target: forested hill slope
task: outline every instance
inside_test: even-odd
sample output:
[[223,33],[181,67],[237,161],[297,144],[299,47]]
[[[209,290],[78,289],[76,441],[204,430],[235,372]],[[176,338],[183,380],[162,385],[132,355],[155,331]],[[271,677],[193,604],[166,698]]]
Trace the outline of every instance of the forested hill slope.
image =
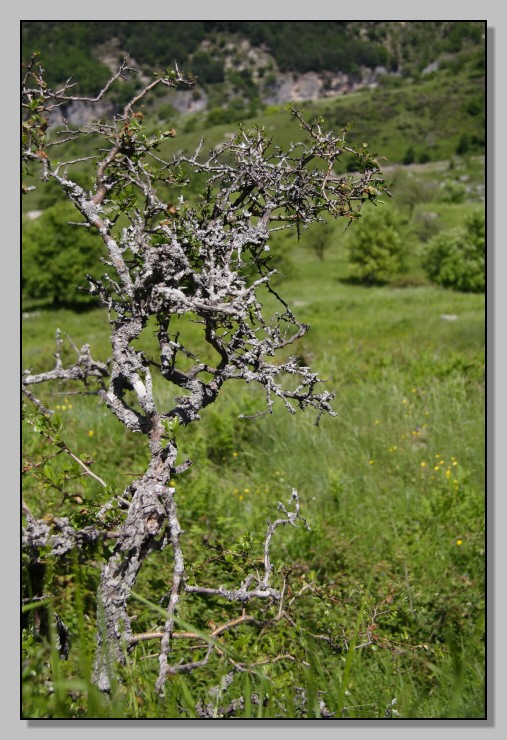
[[[424,72],[441,64],[458,63],[471,55],[484,55],[486,21],[63,21],[22,21],[22,52],[25,62],[35,50],[46,63],[48,84],[56,86],[66,81],[70,73],[77,83],[76,92],[95,94],[108,78],[111,70],[128,54],[146,75],[173,66],[175,61],[198,78],[198,84],[208,95],[211,87],[224,84],[251,100],[282,102],[283,97],[298,95],[288,84],[290,79],[313,74],[319,77],[319,84],[311,85],[306,97],[324,97],[371,80],[372,73],[390,74],[416,79]],[[121,91],[126,100],[132,89],[126,84]]]

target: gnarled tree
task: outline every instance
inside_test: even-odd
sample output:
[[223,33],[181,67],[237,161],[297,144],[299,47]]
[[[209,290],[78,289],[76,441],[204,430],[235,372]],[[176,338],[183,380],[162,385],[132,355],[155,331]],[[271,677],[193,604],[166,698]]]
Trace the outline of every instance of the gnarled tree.
[[[295,525],[299,516],[299,499],[296,490],[282,516],[269,526],[264,543],[264,570],[250,575],[235,589],[187,584],[175,488],[168,482],[192,463],[177,463],[176,428],[198,421],[203,410],[215,401],[226,381],[234,380],[261,385],[266,403],[257,413],[271,413],[277,398],[291,414],[308,408],[314,411],[316,425],[323,413],[332,414],[332,392],[322,389],[317,374],[292,357],[276,363],[276,355],[300,339],[309,327],[299,322],[273,282],[276,271],[270,265],[270,234],[277,229],[301,229],[325,216],[353,221],[366,200],[374,200],[386,190],[376,157],[346,144],[346,129],[337,134],[326,131],[322,121],[307,122],[297,109],[290,114],[298,120],[305,141],[292,144],[284,151],[267,138],[262,129],[239,130],[232,139],[204,156],[202,141],[192,156],[178,155],[166,161],[158,149],[175,130],[148,135],[143,124],[142,102],[156,86],[190,86],[193,82],[176,68],[145,86],[112,121],[98,121],[85,129],[62,128],[49,137],[46,130],[51,111],[73,100],[70,83],[57,90],[47,89],[42,68],[34,57],[23,78],[23,161],[41,168],[42,178],[54,180],[74,205],[82,227],[94,230],[107,247],[106,271],[100,280],[84,275],[89,293],[97,295],[108,312],[113,356],[107,364],[93,360],[87,344],[72,367],[64,367],[58,350],[56,368],[41,374],[23,373],[23,391],[46,414],[52,413],[39,402],[30,387],[41,382],[70,379],[99,383],[99,393],[110,411],[130,432],[145,435],[151,458],[145,472],[114,500],[105,501],[94,525],[78,531],[66,520],[38,521],[26,510],[25,547],[33,552],[44,543],[57,556],[103,535],[116,538],[113,554],[103,566],[98,597],[99,627],[95,679],[101,690],[109,691],[114,662],[123,660],[123,648],[137,643],[128,614],[129,599],[141,567],[153,551],[172,548],[173,570],[165,624],[160,634],[158,689],[162,692],[167,675],[205,664],[213,643],[202,660],[182,664],[171,662],[171,648],[179,600],[188,593],[217,595],[243,606],[255,599],[282,603],[283,593],[271,585],[270,541],[275,529],[282,524]],[[102,140],[96,155],[74,161],[59,161],[53,153],[67,140],[92,135]],[[179,335],[177,318],[185,315],[200,327],[211,360],[204,361]],[[180,391],[173,405],[163,406],[155,399],[152,380],[154,372]],[[139,339],[148,322],[155,322],[159,354],[155,359],[139,348]],[[358,173],[337,175],[336,164],[344,152],[357,157]],[[80,186],[72,170],[83,162],[94,176],[91,192]],[[206,182],[200,197],[186,200],[184,187],[195,174]],[[114,507],[122,514],[122,525],[108,532],[106,512]],[[106,95],[111,83],[133,71],[125,63],[95,101]],[[265,306],[268,295],[279,307],[269,316]],[[168,204],[168,192],[181,194]]]

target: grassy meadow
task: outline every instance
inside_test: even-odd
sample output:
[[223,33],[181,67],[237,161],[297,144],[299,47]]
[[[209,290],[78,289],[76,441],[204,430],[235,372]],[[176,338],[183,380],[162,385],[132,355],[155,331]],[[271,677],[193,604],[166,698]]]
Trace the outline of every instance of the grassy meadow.
[[[366,287],[353,280],[345,254],[356,225],[335,224],[322,260],[312,247],[314,232],[273,238],[272,251],[280,271],[276,288],[310,330],[291,350],[335,391],[335,417],[322,418],[317,428],[311,411],[291,416],[280,403],[271,415],[241,419],[264,408],[263,394],[252,386],[228,383],[216,403],[203,411],[201,422],[176,431],[181,460],[190,458],[193,466],[174,479],[189,579],[203,585],[239,583],[249,569],[261,567],[267,522],[278,518],[277,502],[288,503],[293,487],[300,493],[302,515],[309,526],[277,528],[270,552],[280,588],[285,578],[287,619],[266,611],[273,624],[265,631],[244,623],[221,638],[208,667],[170,679],[165,699],[156,695],[157,647],[147,641],[135,646],[109,699],[100,694],[91,680],[97,618],[95,607],[100,570],[113,545],[104,541],[78,556],[47,564],[44,592],[50,612],[57,613],[70,629],[72,646],[67,660],[59,660],[56,635],[38,640],[31,623],[23,632],[22,711],[24,718],[193,718],[197,707],[212,704],[212,716],[243,696],[235,716],[247,718],[309,718],[322,716],[322,705],[332,719],[485,718],[485,295],[445,290],[430,283],[421,266],[421,249],[433,233],[460,225],[473,208],[484,208],[484,158],[475,152],[457,157],[456,147],[464,130],[455,125],[455,113],[481,93],[479,80],[456,69],[415,86],[371,91],[307,105],[309,111],[324,115],[334,127],[353,121],[354,140],[364,140],[387,156],[386,179],[392,179],[394,199],[382,207],[394,209],[406,250],[407,272],[388,285]],[[84,395],[79,386],[48,384],[33,390],[57,415],[45,436],[30,415],[23,422],[23,498],[35,517],[67,517],[75,524],[87,524],[104,503],[143,473],[150,456],[144,439],[128,432],[94,394]],[[53,368],[57,327],[64,338],[63,363],[76,359],[67,335],[78,348],[89,342],[93,358],[106,361],[111,352],[106,311],[53,309],[28,299],[23,304],[22,366],[38,373]],[[155,632],[165,617],[164,593],[173,578],[169,548],[153,555],[142,569],[131,606],[135,633]],[[188,598],[182,602],[178,627],[204,632],[241,614],[224,600]],[[178,136],[162,154],[192,149],[203,131],[211,148],[236,128],[233,124],[207,127],[205,114],[177,120]],[[258,118],[283,146],[297,136],[281,108],[266,109]],[[48,205],[52,195],[44,184],[22,203],[24,212]],[[61,441],[107,484],[107,490],[58,449]],[[207,359],[197,326],[181,318],[181,331]],[[169,407],[175,392],[154,377],[157,400]],[[153,327],[147,326],[142,337],[144,350],[155,359]],[[409,143],[425,160],[402,166]],[[475,114],[463,119],[471,137],[479,130]],[[167,123],[151,112],[154,130]],[[224,680],[234,666],[239,667],[229,684]],[[267,294],[266,309],[276,310]]]
[[[310,414],[291,416],[280,406],[273,415],[245,421],[237,416],[262,408],[263,398],[253,389],[230,384],[219,401],[203,413],[201,423],[180,431],[180,455],[192,458],[193,466],[176,480],[187,562],[205,559],[206,548],[231,545],[252,534],[249,552],[260,558],[267,519],[274,520],[278,501],[288,502],[292,487],[298,489],[310,531],[301,528],[279,531],[273,542],[275,558],[290,566],[293,592],[310,583],[323,590],[317,600],[301,598],[299,634],[277,635],[290,653],[304,652],[308,659],[297,666],[276,664],[251,678],[251,691],[287,691],[291,685],[309,685],[315,693],[325,689],[325,706],[339,717],[381,718],[394,698],[400,718],[484,717],[484,700],[484,503],[484,296],[457,293],[426,285],[367,288],[347,282],[342,250],[330,248],[322,261],[301,244],[291,252],[284,294],[302,320],[312,326],[296,350],[336,390],[335,418],[324,418],[317,429]],[[211,670],[175,680],[175,689],[164,705],[152,692],[158,663],[145,646],[136,647],[129,681],[107,705],[87,683],[95,620],[94,595],[103,553],[97,552],[92,563],[67,563],[55,569],[52,579],[53,607],[70,627],[78,644],[66,662],[51,659],[51,646],[32,642],[26,647],[23,703],[26,716],[192,716],[196,703],[228,670],[218,657]],[[92,469],[118,494],[149,459],[144,440],[126,432],[94,395],[86,397],[52,386],[42,395],[61,417],[63,438],[70,449],[93,459]],[[56,326],[67,332],[77,346],[89,341],[95,357],[108,357],[108,327],[103,310],[77,315],[67,311],[34,311],[23,320],[24,366],[39,371],[52,366]],[[89,478],[67,483],[66,496],[48,484],[49,472],[33,471],[25,477],[25,499],[35,515],[96,510],[105,495],[100,485]],[[171,576],[163,552],[139,582],[137,592],[148,601]],[[354,651],[339,650],[340,641],[364,634],[370,620],[375,622],[376,644]],[[135,630],[149,630],[158,621],[157,605],[141,602]],[[232,642],[247,645],[251,656],[262,656],[266,647],[244,627]],[[33,462],[41,453],[40,440],[27,426],[24,436],[24,460]],[[182,617],[202,627],[215,611],[188,605]],[[281,716],[272,701],[265,707],[253,704],[244,716]],[[242,673],[231,685],[230,698],[245,692]],[[80,598],[83,604],[81,623],[74,606]],[[161,403],[171,392],[157,385]],[[228,607],[220,604],[218,613],[226,620]]]

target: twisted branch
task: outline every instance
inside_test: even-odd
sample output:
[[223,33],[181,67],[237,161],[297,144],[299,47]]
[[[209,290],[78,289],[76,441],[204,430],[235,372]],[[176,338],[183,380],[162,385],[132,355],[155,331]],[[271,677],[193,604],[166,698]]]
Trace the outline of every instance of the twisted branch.
[[[187,585],[185,567],[175,493],[168,481],[188,468],[191,461],[176,465],[178,450],[174,428],[198,421],[203,410],[215,401],[227,380],[259,384],[266,402],[256,414],[272,413],[276,399],[292,414],[299,410],[314,409],[317,426],[322,414],[332,414],[333,392],[322,390],[319,376],[290,356],[282,362],[273,359],[303,337],[309,327],[299,322],[271,282],[278,272],[270,266],[270,234],[277,230],[299,228],[322,219],[323,214],[355,220],[366,197],[374,200],[369,184],[374,181],[378,192],[385,188],[377,162],[370,158],[359,175],[336,176],[334,168],[343,152],[358,153],[345,144],[345,131],[340,138],[324,131],[320,124],[308,124],[296,109],[293,113],[307,138],[283,151],[266,138],[262,130],[247,131],[240,128],[235,138],[202,158],[202,142],[192,156],[179,155],[168,161],[156,152],[175,131],[146,134],[140,104],[160,83],[170,88],[194,84],[178,70],[159,77],[138,92],[115,119],[94,123],[87,132],[64,129],[64,137],[49,143],[45,134],[50,110],[69,101],[98,102],[115,81],[132,71],[126,60],[94,99],[69,94],[71,79],[60,90],[50,91],[34,58],[23,76],[23,160],[40,165],[43,179],[53,179],[76,208],[86,227],[96,231],[108,249],[107,265],[115,273],[98,279],[87,276],[90,294],[98,295],[109,315],[112,357],[108,364],[93,361],[88,344],[78,351],[78,361],[64,369],[58,331],[55,369],[37,375],[25,370],[21,389],[45,413],[52,413],[28,390],[30,385],[57,380],[96,381],[107,407],[128,430],[145,436],[151,457],[145,472],[116,498],[123,523],[105,535],[105,515],[115,504],[103,503],[93,527],[75,531],[65,519],[52,521],[57,533],[27,514],[26,546],[49,545],[55,555],[108,535],[116,544],[102,571],[98,597],[99,628],[94,680],[103,691],[109,691],[115,662],[124,661],[124,650],[149,637],[133,635],[127,606],[143,562],[154,552],[171,547],[174,565],[164,626],[160,634],[158,692],[163,692],[167,676],[182,671],[191,671],[207,663],[214,647],[211,641],[203,659],[181,664],[172,662],[172,639],[182,639],[175,627],[179,603],[185,595],[216,596],[242,606],[255,600],[278,605],[278,619],[288,617],[283,608],[284,591],[273,587],[269,545],[277,528],[301,522],[298,493],[294,489],[288,507],[278,504],[283,515],[268,526],[263,553],[263,574],[250,573],[237,588]],[[90,133],[100,136],[105,146],[96,157],[58,162],[52,155],[65,140]],[[198,325],[215,361],[205,361],[179,337],[177,319],[185,316]],[[193,205],[180,194],[176,204],[168,203],[168,188],[183,188],[188,181],[186,170],[207,177],[206,189]],[[182,392],[168,408],[155,399],[153,390],[153,371]],[[156,358],[137,346],[148,321],[156,321],[158,346]],[[92,192],[87,192],[72,173],[75,164],[94,166]],[[263,302],[268,294],[278,302],[278,310],[268,316]],[[223,626],[224,631],[251,618],[244,616]],[[115,222],[121,212],[128,224],[120,229]],[[124,199],[127,186],[136,195]]]

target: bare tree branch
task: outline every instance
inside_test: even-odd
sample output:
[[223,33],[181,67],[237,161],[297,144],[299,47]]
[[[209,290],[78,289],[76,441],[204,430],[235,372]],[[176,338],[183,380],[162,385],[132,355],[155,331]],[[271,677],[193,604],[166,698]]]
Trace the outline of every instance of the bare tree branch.
[[[102,571],[98,597],[99,628],[94,680],[103,691],[109,691],[115,663],[124,661],[124,648],[149,638],[133,634],[127,605],[142,565],[152,553],[170,546],[174,562],[164,629],[149,636],[160,638],[158,691],[162,693],[168,675],[206,665],[214,647],[210,644],[203,659],[182,663],[173,662],[172,640],[181,636],[174,628],[181,598],[213,596],[242,606],[258,602],[278,605],[277,620],[289,617],[283,607],[285,592],[274,585],[270,549],[274,532],[283,525],[298,526],[300,501],[294,489],[288,507],[278,504],[283,515],[268,526],[263,548],[263,573],[252,572],[235,588],[187,584],[180,523],[171,477],[189,468],[190,460],[178,465],[177,427],[197,422],[205,408],[216,401],[225,383],[233,379],[260,386],[265,401],[251,416],[272,412],[278,402],[290,413],[311,409],[317,426],[323,414],[332,414],[333,392],[324,389],[318,375],[285,352],[308,332],[272,283],[277,271],[271,265],[270,234],[283,228],[296,231],[327,216],[354,221],[365,201],[386,190],[377,160],[345,143],[345,130],[338,136],[326,131],[322,122],[307,123],[299,111],[292,110],[305,138],[282,151],[259,129],[240,129],[233,139],[204,156],[202,141],[192,156],[181,155],[165,160],[158,150],[175,132],[146,133],[141,105],[156,86],[189,87],[194,83],[176,67],[173,73],[161,75],[141,89],[112,121],[97,121],[86,131],[71,131],[67,126],[55,141],[46,140],[49,112],[69,101],[97,102],[105,97],[113,84],[132,70],[126,60],[95,98],[71,95],[71,79],[56,92],[47,88],[41,66],[33,58],[23,76],[23,162],[40,166],[42,178],[58,183],[88,228],[95,229],[108,250],[107,271],[99,280],[88,275],[89,293],[98,296],[108,311],[112,356],[107,365],[92,359],[89,345],[83,346],[74,365],[64,368],[58,331],[54,370],[36,374],[25,371],[22,381],[23,393],[45,413],[51,413],[29,390],[30,385],[53,381],[95,381],[108,408],[127,429],[145,436],[150,458],[146,470],[116,498],[102,504],[93,526],[76,531],[64,517],[50,525],[29,515],[24,542],[31,549],[48,544],[55,556],[108,535],[116,544]],[[58,145],[89,133],[100,137],[104,145],[96,156],[57,161]],[[178,321],[185,316],[200,328],[207,361],[179,335]],[[335,168],[344,151],[361,157],[362,171],[355,175],[338,175]],[[157,401],[153,389],[154,372],[179,391],[173,403]],[[156,324],[157,356],[138,348],[143,331],[153,320]],[[195,174],[207,179],[203,193],[191,202],[183,197],[186,183]],[[74,165],[90,167],[92,192],[78,184]],[[104,531],[106,515],[114,506],[123,523],[110,533]],[[279,305],[270,316],[265,308],[267,296]],[[168,201],[175,189],[181,193],[174,203]],[[80,463],[102,486],[105,482]],[[120,213],[126,226],[116,225]],[[236,622],[255,621],[244,616]]]

